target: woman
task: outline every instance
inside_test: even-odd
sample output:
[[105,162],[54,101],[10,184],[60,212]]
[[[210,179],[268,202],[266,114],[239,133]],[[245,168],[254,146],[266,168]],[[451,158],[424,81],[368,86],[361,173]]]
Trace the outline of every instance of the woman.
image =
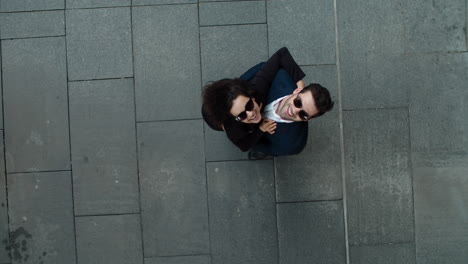
[[[244,74],[246,80],[240,79],[224,79],[208,84],[204,89],[203,93],[202,114],[204,119],[210,127],[216,130],[222,130],[226,131],[228,138],[238,147],[243,151],[247,151],[255,146],[266,132],[273,134],[276,127],[276,123],[268,119],[262,119],[261,113],[264,107],[268,93],[276,74],[280,69],[284,69],[296,83],[298,88],[304,88],[304,83],[302,80],[305,75],[292,57],[287,48],[281,48],[264,63],[256,66]],[[248,76],[251,72],[256,72],[253,76]]]

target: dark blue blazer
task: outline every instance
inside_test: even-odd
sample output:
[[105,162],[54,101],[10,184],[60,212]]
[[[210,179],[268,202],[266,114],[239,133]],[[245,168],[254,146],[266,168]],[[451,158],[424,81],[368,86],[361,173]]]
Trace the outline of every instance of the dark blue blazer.
[[[277,123],[277,127],[274,134],[265,133],[265,135],[259,143],[254,148],[255,150],[267,153],[276,156],[297,154],[301,152],[307,144],[308,128],[308,122],[300,121],[302,122],[284,123]],[[271,87],[268,93],[266,105],[279,98],[293,93],[296,88],[296,84],[288,73],[281,68],[276,75]],[[241,79],[250,80],[261,67],[263,63],[260,63],[249,70],[240,77]]]

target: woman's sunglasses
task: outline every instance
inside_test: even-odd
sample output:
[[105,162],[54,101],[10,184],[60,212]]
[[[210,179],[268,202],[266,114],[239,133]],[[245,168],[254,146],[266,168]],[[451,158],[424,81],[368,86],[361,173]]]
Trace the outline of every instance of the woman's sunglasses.
[[[297,108],[302,108],[302,102],[299,96],[297,95],[295,99],[293,101],[294,106]],[[308,121],[309,117],[307,113],[303,110],[302,109],[299,113],[299,117],[304,121]]]
[[247,103],[246,103],[245,107],[245,111],[241,112],[235,119],[237,121],[242,121],[246,119],[247,117],[247,111],[252,111],[254,108],[254,102],[251,97]]

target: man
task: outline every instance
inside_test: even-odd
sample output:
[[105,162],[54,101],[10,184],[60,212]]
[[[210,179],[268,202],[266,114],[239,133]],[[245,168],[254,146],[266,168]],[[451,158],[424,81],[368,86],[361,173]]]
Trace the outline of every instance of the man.
[[[331,99],[329,91],[325,88],[318,84],[311,84],[304,88],[303,82],[295,83],[286,71],[280,70],[276,75],[271,87],[268,93],[266,105],[263,112],[262,117],[270,119],[277,123],[275,131],[272,134],[266,133],[262,139],[249,153],[248,158],[254,160],[259,159],[263,159],[269,156],[291,155],[300,153],[304,148],[307,142],[308,128],[307,121],[324,114],[326,112],[332,110],[334,103]],[[261,64],[254,67],[239,78],[247,80],[257,72]]]

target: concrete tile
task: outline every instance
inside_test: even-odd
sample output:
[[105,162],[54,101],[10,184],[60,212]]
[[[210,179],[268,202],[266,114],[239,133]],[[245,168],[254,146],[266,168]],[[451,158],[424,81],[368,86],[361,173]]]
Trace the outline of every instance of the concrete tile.
[[97,81],[75,82],[69,83],[70,119],[74,187],[75,215],[139,213],[139,197],[137,167],[133,83],[133,79],[119,79]]
[[396,264],[394,263],[403,264],[415,264],[415,243],[403,243],[401,244],[370,245],[368,246],[350,246],[350,263],[355,264]]
[[200,28],[201,57],[202,63],[202,81],[203,85],[210,81],[214,81],[225,78],[234,78],[239,76],[252,67],[260,62],[268,60],[267,39],[267,29],[266,25],[242,25],[238,26],[208,27]]
[[280,48],[286,45],[299,65],[320,64],[332,64],[336,62],[335,51],[335,33],[334,10],[333,1],[309,0],[297,0],[293,1],[285,0],[279,0],[275,1],[267,1],[269,51],[271,55]]
[[131,4],[131,0],[114,0],[110,1],[106,0],[66,0],[66,7],[67,9],[80,8],[85,8],[106,7],[128,6],[132,5]]
[[468,151],[468,119],[465,117],[468,116],[468,53],[461,53],[457,54],[437,54],[410,56],[408,65],[409,85],[411,89],[410,114],[411,136],[412,150],[418,152],[439,151]]
[[150,5],[169,4],[174,4],[193,3],[198,3],[198,0],[133,0],[132,2],[133,6],[144,5]]
[[411,53],[424,52],[461,51],[466,51],[466,11],[465,9],[466,1],[462,0],[437,1],[411,0],[405,0],[404,3],[406,15],[406,24],[407,52]]
[[205,129],[204,137],[206,157],[206,161],[212,161],[235,160],[244,160],[248,159],[247,152],[243,152],[236,146],[230,141],[225,132],[221,131],[216,131],[212,129],[204,122],[204,131]]
[[164,5],[166,6],[143,7],[133,7],[133,27],[135,63],[135,76],[137,111],[137,121],[144,121],[201,118],[200,105],[201,92],[200,85],[200,61],[197,5]]
[[211,264],[211,259],[209,255],[200,255],[198,256],[190,256],[172,257],[150,258],[145,258],[145,264]]
[[403,12],[398,0],[385,1],[381,0],[371,2],[363,0],[354,0],[350,1],[337,1],[338,23],[340,50],[340,68],[341,74],[343,109],[358,109],[388,107],[400,107],[408,105],[408,86],[406,82],[406,61],[405,56],[404,21]]
[[343,210],[342,201],[331,201],[329,202],[299,203],[292,203],[278,204],[278,234],[280,257],[280,263],[288,264],[291,263],[346,263],[345,240]]
[[63,37],[47,38],[27,39],[2,41],[2,58],[5,131],[6,162],[7,172],[46,171],[55,170],[68,170],[70,166],[70,159],[67,96],[65,41]]
[[8,174],[8,191],[10,234],[10,245],[12,249],[12,263],[76,263],[75,246],[71,177],[70,172],[57,172],[14,174]]
[[342,198],[342,184],[340,134],[340,130],[338,106],[339,102],[335,99],[338,97],[336,66],[326,66],[312,67],[314,66],[301,67],[306,74],[304,80],[306,84],[313,83],[319,83],[328,89],[335,100],[335,109],[316,119],[309,121],[309,128],[308,143],[303,152],[297,155],[278,157],[276,159],[276,184],[277,200],[282,202],[289,201],[329,200]]
[[235,2],[222,2],[218,3],[214,2],[210,3],[200,3],[199,9],[200,26],[213,25],[245,24],[254,23],[266,23],[266,10],[264,1],[247,1],[239,2],[233,1]]
[[42,12],[9,13],[4,13],[0,14],[0,19],[1,39],[34,37],[51,36],[56,36],[65,35],[65,30],[64,11],[44,11]]
[[0,12],[7,12],[24,11],[45,10],[49,10],[64,9],[64,0],[0,0]]
[[468,211],[468,195],[466,191],[468,187],[468,156],[467,152],[437,153],[433,152],[429,154],[417,153],[413,154],[414,198],[416,233],[416,245],[417,263],[425,263],[429,264],[444,263],[458,264],[467,263],[468,259]]
[[384,110],[371,110],[349,111],[343,113],[344,141],[346,177],[349,241],[350,245],[362,245],[404,242],[414,242],[413,202],[412,197],[412,184],[410,171],[408,114],[407,109],[386,109]]
[[272,161],[263,161],[217,162],[207,163],[208,188],[211,248],[212,263],[249,264],[273,264],[278,263],[276,216],[274,190],[273,167]]
[[201,120],[190,120],[188,121],[178,121],[143,123],[138,123],[138,150],[141,194],[141,203],[145,257],[209,254],[208,214],[206,190],[205,162],[203,146],[203,126]]
[[[10,261],[9,255],[9,251],[5,248],[9,239],[8,218],[8,212],[6,192],[7,191],[5,170],[4,159],[4,152],[0,150],[0,242],[1,240],[0,249],[0,263],[9,263]],[[4,148],[3,142],[0,142],[0,149]],[[3,136],[3,131],[0,131],[0,135]]]
[[137,264],[143,264],[143,256],[141,234],[140,215],[113,215],[111,216],[102,216],[76,217],[76,236],[78,264],[98,264],[103,263],[124,264],[128,263]]
[[133,72],[131,31],[130,8],[106,8],[102,9],[66,10],[68,71],[69,80],[83,80],[124,77],[133,77]]

